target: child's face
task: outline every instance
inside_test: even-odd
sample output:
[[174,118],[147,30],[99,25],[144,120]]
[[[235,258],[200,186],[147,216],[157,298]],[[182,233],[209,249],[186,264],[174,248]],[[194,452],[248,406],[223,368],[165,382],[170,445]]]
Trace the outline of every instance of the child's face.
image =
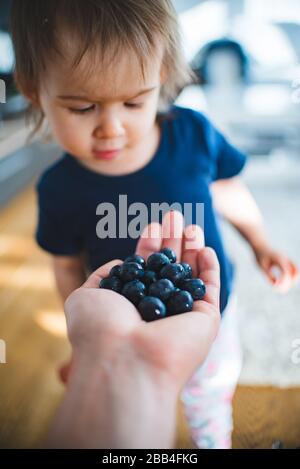
[[[133,160],[142,158],[146,148],[150,149],[156,126],[155,122],[162,77],[161,67],[162,57],[162,50],[146,69],[144,82],[141,73],[140,65],[134,55],[125,52],[117,62],[108,68],[101,66],[97,67],[97,73],[92,73],[87,79],[83,79],[86,68],[88,57],[84,58],[76,70],[72,72],[67,60],[49,64],[46,79],[42,84],[39,96],[40,104],[47,118],[53,133],[58,142],[66,151],[88,165],[112,174],[126,172],[126,166],[132,167]],[[111,150],[119,150],[114,153],[104,153]]]

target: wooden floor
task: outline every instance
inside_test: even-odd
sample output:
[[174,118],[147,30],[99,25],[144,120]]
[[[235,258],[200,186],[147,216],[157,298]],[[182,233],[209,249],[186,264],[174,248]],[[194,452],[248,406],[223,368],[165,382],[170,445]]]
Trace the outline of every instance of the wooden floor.
[[[0,338],[6,342],[6,364],[0,364],[0,448],[29,448],[41,445],[49,424],[63,394],[64,389],[57,379],[56,368],[63,361],[69,357],[70,349],[66,339],[64,319],[61,305],[55,290],[49,257],[36,246],[33,236],[36,220],[35,197],[33,189],[28,189],[0,212]],[[270,448],[273,440],[281,439],[286,447],[300,446],[300,388],[283,390],[272,388],[239,387],[234,400],[234,411],[235,429],[233,440],[235,448]],[[181,448],[192,448],[181,406],[178,404],[178,434],[176,447]]]

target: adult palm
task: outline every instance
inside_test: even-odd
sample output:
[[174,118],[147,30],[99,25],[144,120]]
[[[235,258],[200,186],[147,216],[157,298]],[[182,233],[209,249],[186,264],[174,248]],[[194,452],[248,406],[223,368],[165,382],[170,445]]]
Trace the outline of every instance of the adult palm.
[[112,291],[98,288],[100,280],[108,275],[111,267],[123,261],[115,260],[101,267],[90,276],[83,286],[72,293],[66,302],[65,307],[69,337],[73,347],[74,358],[86,350],[90,353],[93,349],[102,356],[112,357],[124,353],[129,349],[151,372],[165,375],[179,388],[184,385],[195,369],[204,360],[217,333],[220,318],[219,305],[220,281],[218,261],[214,250],[204,247],[203,234],[200,228],[192,225],[184,229],[182,214],[178,212],[170,212],[164,216],[162,226],[153,223],[147,227],[138,243],[136,252],[146,258],[153,252],[165,247],[171,247],[176,253],[178,261],[187,262],[192,266],[194,277],[200,277],[206,283],[206,294],[203,300],[194,302],[193,311],[180,315],[172,316],[149,323],[143,321],[133,304],[121,295]]

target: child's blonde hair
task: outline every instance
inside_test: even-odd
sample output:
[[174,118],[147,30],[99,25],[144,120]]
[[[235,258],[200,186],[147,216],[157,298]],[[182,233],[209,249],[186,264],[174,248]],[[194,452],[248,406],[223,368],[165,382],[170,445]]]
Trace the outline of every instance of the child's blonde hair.
[[[87,51],[93,53],[95,58],[105,58],[114,59],[117,53],[128,49],[134,51],[140,63],[143,76],[145,65],[156,51],[158,39],[164,47],[163,65],[167,77],[161,88],[160,101],[160,108],[165,109],[167,105],[173,101],[184,86],[194,80],[194,76],[182,53],[179,28],[176,13],[172,4],[171,0],[14,0],[12,5],[11,26],[16,61],[15,70],[15,80],[20,91],[34,103],[38,103],[38,91],[46,69],[47,61],[56,55],[63,57],[60,45],[60,32],[65,28],[79,44],[78,51],[71,66],[76,67]],[[34,133],[38,131],[43,122],[44,116],[38,106],[31,106],[31,114],[34,118],[35,124]]]

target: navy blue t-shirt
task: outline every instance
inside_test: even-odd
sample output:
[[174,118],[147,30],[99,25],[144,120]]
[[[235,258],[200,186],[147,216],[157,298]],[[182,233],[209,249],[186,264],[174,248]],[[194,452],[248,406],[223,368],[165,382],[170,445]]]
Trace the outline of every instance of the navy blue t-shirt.
[[[147,206],[150,214],[152,203],[179,203],[183,208],[185,203],[204,203],[204,231],[206,245],[212,247],[217,253],[221,270],[221,311],[225,309],[232,286],[233,267],[225,253],[218,225],[218,218],[213,206],[209,185],[215,180],[233,177],[240,172],[246,161],[246,156],[233,147],[202,113],[186,108],[173,105],[161,121],[161,136],[160,143],[155,155],[146,166],[131,174],[119,176],[110,176],[99,174],[83,166],[73,157],[66,154],[43,174],[38,184],[39,216],[36,237],[40,246],[54,255],[77,255],[85,252],[88,270],[94,270],[104,263],[116,258],[123,259],[135,251],[137,240],[130,237],[119,237],[119,208],[119,195],[127,195],[127,207],[136,202],[141,202]],[[96,227],[101,217],[96,212],[97,206],[105,202],[113,205],[116,211],[116,238],[101,239],[97,236]],[[137,215],[126,215],[129,223]],[[193,224],[196,214],[193,209]]]

